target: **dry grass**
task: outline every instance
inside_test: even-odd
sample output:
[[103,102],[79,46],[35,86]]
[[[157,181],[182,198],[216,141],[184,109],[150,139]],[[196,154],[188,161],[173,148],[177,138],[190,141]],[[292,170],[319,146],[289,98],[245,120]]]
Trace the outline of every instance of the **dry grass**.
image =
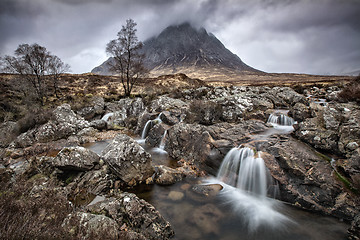
[[360,103],[360,75],[353,80],[353,81],[346,85],[342,91],[340,92],[338,96],[340,100],[345,101],[355,101],[359,103]]

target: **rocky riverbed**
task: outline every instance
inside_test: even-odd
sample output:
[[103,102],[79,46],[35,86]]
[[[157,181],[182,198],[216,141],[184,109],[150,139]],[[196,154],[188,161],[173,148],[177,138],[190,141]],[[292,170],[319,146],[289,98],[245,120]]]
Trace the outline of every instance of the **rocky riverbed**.
[[[127,239],[169,239],[177,235],[168,219],[164,218],[157,209],[148,202],[132,193],[139,186],[168,186],[187,179],[198,179],[216,175],[222,161],[229,150],[240,145],[247,146],[261,152],[267,168],[279,187],[278,199],[298,208],[334,217],[349,224],[348,239],[359,239],[360,139],[360,106],[354,102],[340,102],[337,97],[340,89],[336,87],[318,88],[313,87],[299,93],[288,87],[201,87],[158,96],[152,99],[130,98],[107,102],[102,97],[94,97],[87,106],[77,111],[72,110],[69,104],[63,104],[55,109],[50,120],[21,134],[14,139],[6,137],[15,132],[16,122],[5,122],[1,124],[0,131],[3,138],[1,142],[1,202],[8,202],[2,208],[1,218],[6,222],[1,230],[5,237],[17,239],[26,236],[33,239],[37,236],[57,238],[64,236],[81,239],[102,237]],[[297,122],[291,134],[274,134],[259,138],[273,127],[267,123],[268,116],[280,109],[285,110]],[[146,147],[161,147],[175,163],[167,166],[155,162]],[[199,217],[213,214],[214,222],[220,221],[224,213],[212,212],[204,205],[198,207]],[[87,143],[107,140],[104,149],[96,153],[84,147]],[[181,192],[175,191],[170,197],[174,202],[184,197]],[[48,199],[47,209],[37,203],[40,199]],[[197,188],[190,188],[186,191],[196,195]],[[202,193],[210,195],[223,191],[219,189],[214,192]],[[26,222],[37,221],[36,227]],[[15,231],[22,226],[24,231]],[[12,218],[23,218],[22,222]],[[61,209],[62,214],[58,214],[57,209]],[[48,231],[43,230],[52,224]]]

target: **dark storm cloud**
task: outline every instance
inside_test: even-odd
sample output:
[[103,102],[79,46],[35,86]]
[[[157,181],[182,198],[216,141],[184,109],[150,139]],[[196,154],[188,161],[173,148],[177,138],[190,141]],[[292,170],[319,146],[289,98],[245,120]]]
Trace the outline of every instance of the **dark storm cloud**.
[[360,12],[360,0],[319,0],[315,1],[305,0],[187,0],[27,0],[0,0],[0,54],[11,54],[20,43],[31,43],[36,42],[45,46],[72,66],[74,72],[89,71],[107,58],[104,48],[107,42],[115,37],[127,18],[133,18],[138,24],[138,36],[141,41],[157,34],[168,25],[177,24],[187,21],[198,27],[205,27],[208,31],[213,33],[230,49],[250,65],[262,70],[273,72],[340,73],[360,69],[360,26],[358,19]]

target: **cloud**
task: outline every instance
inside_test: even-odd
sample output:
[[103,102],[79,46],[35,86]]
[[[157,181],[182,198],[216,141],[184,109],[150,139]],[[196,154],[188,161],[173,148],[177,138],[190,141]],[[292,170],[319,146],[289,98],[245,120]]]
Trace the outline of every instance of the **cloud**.
[[71,65],[74,72],[88,72],[106,58],[105,49],[106,43],[115,37],[127,18],[133,18],[138,24],[138,36],[141,41],[158,34],[167,26],[187,21],[198,27],[202,26],[214,34],[232,51],[248,64],[261,70],[272,72],[341,73],[357,70],[360,65],[360,25],[358,21],[360,10],[360,2],[356,0],[320,0],[316,1],[304,0],[217,0],[105,0],[1,0],[0,7],[0,54],[12,54],[19,44],[36,42],[42,45]]

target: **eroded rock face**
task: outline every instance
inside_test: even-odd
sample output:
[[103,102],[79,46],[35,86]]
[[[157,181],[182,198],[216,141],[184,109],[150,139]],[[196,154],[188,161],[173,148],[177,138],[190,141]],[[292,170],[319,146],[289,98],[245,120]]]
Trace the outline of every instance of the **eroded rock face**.
[[90,150],[87,149],[83,147],[65,147],[58,153],[53,162],[54,166],[62,170],[66,170],[85,171],[91,170],[97,164],[98,164],[100,159],[98,155]]
[[122,227],[138,233],[142,235],[147,239],[169,239],[175,234],[171,227],[170,223],[166,221],[152,205],[143,200],[138,198],[135,194],[129,193],[121,193],[118,198],[111,198],[87,207],[88,211],[100,214],[105,213]]
[[87,120],[89,120],[97,116],[103,115],[102,114],[106,111],[104,110],[105,106],[105,103],[103,98],[101,97],[94,97],[88,106],[78,111],[77,114],[78,114],[83,117]]
[[165,96],[160,96],[160,97],[153,101],[150,106],[149,108],[151,112],[160,112],[167,111],[180,113],[182,112],[186,112],[189,108],[189,104],[179,99],[176,99]]
[[357,212],[358,200],[352,195],[343,191],[343,187],[341,181],[337,181],[330,163],[320,155],[315,153],[310,147],[305,144],[290,137],[281,136],[281,138],[277,138],[263,144],[262,149],[270,154],[265,153],[261,155],[270,171],[272,176],[278,181],[281,193],[281,199],[303,208],[318,211],[335,216],[339,218],[351,220]]
[[360,215],[357,215],[354,219],[351,224],[351,226],[348,230],[348,239],[351,240],[359,240],[360,238]]
[[123,134],[118,134],[113,140],[102,152],[102,157],[109,166],[111,171],[125,183],[129,185],[134,185],[140,182],[144,182],[147,178],[151,177],[154,172],[154,170],[151,164],[151,155],[144,150],[139,144],[130,137]]

